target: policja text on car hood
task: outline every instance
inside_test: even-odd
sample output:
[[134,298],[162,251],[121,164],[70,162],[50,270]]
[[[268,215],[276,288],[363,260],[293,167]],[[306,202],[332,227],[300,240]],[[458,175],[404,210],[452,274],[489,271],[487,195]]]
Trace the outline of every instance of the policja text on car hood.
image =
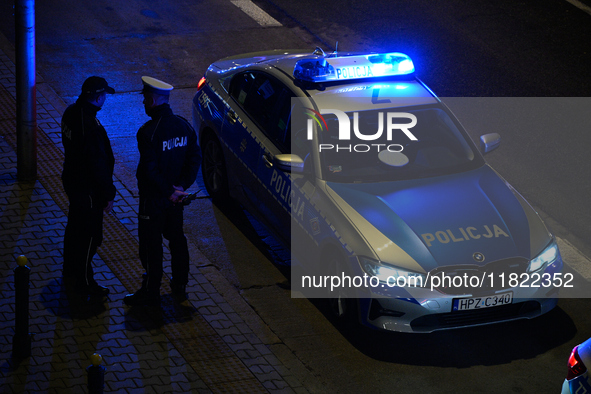
[[[462,264],[484,264],[501,259],[518,256],[530,259],[542,250],[551,240],[551,235],[530,205],[487,165],[476,170],[447,176],[406,181],[361,184],[327,183],[329,193],[345,214],[354,211],[366,219],[370,226],[359,230],[381,261],[400,266],[400,261],[390,252],[399,248],[389,248],[383,241],[384,237],[402,249],[426,271],[442,266]],[[484,255],[484,261],[476,261],[473,256],[476,252]]]

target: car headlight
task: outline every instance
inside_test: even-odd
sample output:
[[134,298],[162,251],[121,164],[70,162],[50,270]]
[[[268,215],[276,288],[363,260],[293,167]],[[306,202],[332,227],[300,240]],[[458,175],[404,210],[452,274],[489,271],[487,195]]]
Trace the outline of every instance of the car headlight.
[[553,240],[548,247],[547,247],[537,256],[531,260],[527,272],[534,272],[539,270],[555,261],[559,254],[558,247],[555,240]]
[[426,281],[426,275],[421,273],[410,271],[393,266],[384,264],[378,261],[362,256],[357,256],[362,269],[367,274],[378,278],[380,282],[386,283],[391,287],[398,285],[399,286],[403,287],[407,286],[420,287],[424,286]]

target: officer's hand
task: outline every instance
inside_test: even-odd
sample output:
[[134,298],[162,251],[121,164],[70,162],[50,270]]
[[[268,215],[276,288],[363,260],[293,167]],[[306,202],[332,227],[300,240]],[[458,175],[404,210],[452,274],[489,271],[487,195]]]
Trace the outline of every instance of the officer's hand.
[[173,186],[175,189],[174,193],[169,197],[169,200],[174,204],[180,203],[185,196],[189,194],[185,192],[184,192],[182,187]]
[[109,213],[110,213],[113,207],[114,203],[114,201],[112,200],[110,201],[109,201],[104,209],[104,212],[108,214]]

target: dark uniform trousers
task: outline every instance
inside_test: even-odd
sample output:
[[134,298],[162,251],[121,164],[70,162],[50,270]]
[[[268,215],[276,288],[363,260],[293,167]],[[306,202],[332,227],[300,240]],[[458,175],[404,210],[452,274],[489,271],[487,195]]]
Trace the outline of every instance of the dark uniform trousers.
[[77,283],[78,286],[91,285],[94,281],[93,276],[92,259],[102,242],[103,236],[102,228],[103,224],[103,210],[106,204],[86,193],[68,193],[69,203],[68,220],[65,231],[64,240],[64,256],[63,277],[74,278],[78,281],[84,280],[85,284]]
[[166,199],[157,199],[140,196],[138,233],[140,240],[140,246],[139,253],[141,262],[146,274],[143,279],[142,288],[149,296],[158,295],[163,274],[163,255],[162,236],[168,240],[171,257],[172,280],[176,284],[183,286],[187,284],[189,271],[189,257],[187,241],[183,231],[183,208],[182,204],[174,205]]

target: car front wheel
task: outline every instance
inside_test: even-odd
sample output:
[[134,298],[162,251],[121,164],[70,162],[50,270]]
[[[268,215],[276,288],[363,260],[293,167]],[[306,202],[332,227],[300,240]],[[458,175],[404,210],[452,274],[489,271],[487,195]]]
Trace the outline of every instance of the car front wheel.
[[[357,317],[357,300],[354,298],[353,289],[346,287],[336,287],[331,291],[327,288],[328,294],[327,302],[329,311],[333,317],[339,321],[351,324],[355,322]],[[346,266],[345,260],[340,253],[332,252],[325,255],[324,262],[326,265],[326,271],[328,275],[333,275],[340,277],[349,275],[349,271]]]

